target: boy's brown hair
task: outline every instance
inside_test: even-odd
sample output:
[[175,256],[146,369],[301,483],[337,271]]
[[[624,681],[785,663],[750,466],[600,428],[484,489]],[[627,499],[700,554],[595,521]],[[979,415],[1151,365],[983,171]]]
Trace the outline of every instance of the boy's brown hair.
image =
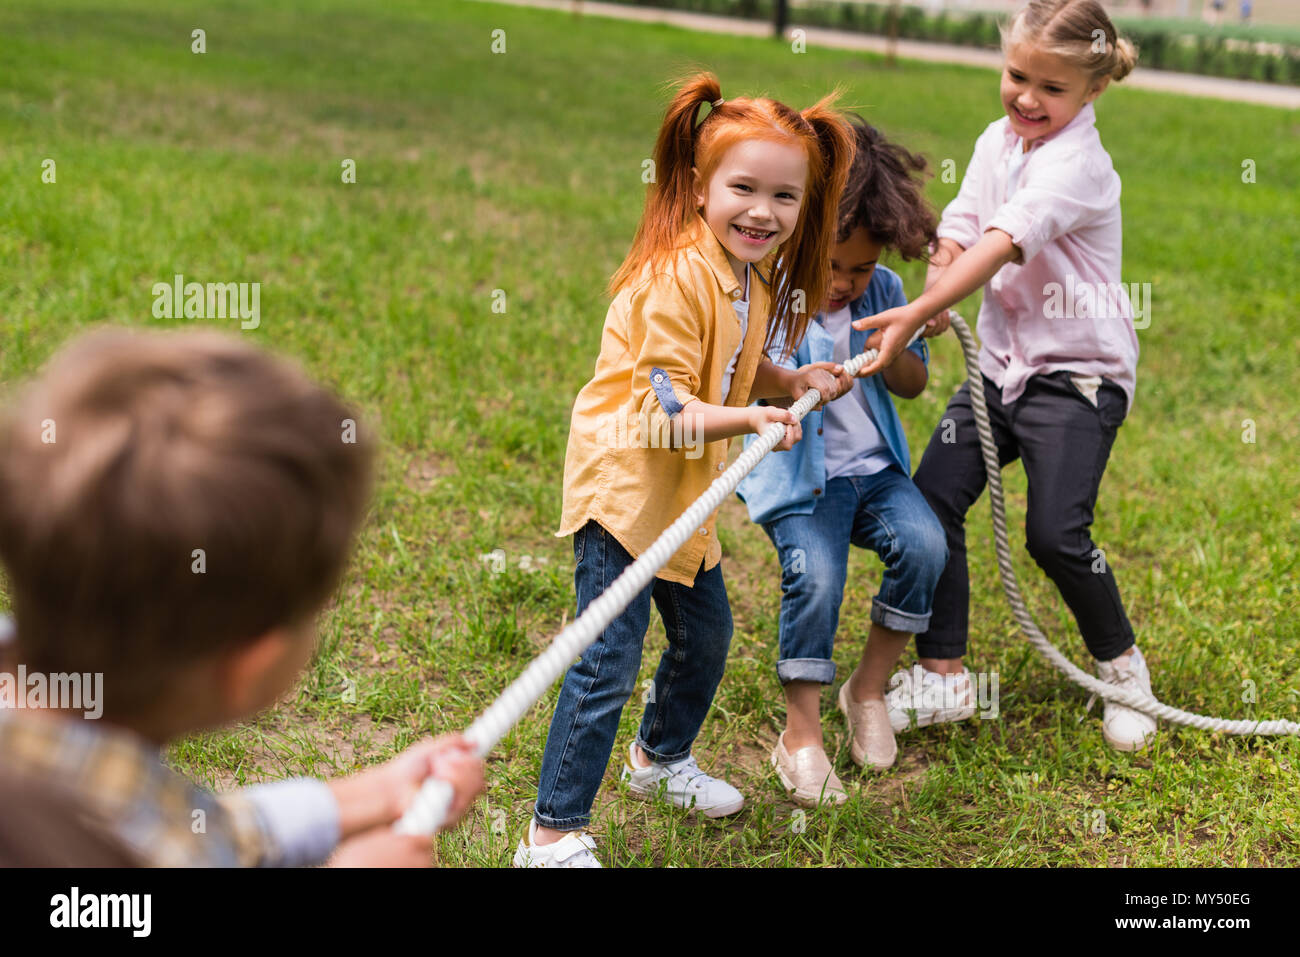
[[929,169],[925,158],[893,143],[855,112],[848,115],[855,135],[854,161],[840,205],[835,241],[844,243],[858,227],[864,227],[874,242],[899,253],[904,260],[927,259],[931,245],[937,242],[938,217],[924,195],[924,177]]
[[29,670],[104,673],[105,715],[144,713],[175,670],[277,628],[306,622],[330,596],[342,572],[370,490],[373,443],[350,410],[295,366],[224,334],[207,331],[144,333],[110,330],[90,334],[61,351],[0,419],[0,556],[9,574],[19,650]]

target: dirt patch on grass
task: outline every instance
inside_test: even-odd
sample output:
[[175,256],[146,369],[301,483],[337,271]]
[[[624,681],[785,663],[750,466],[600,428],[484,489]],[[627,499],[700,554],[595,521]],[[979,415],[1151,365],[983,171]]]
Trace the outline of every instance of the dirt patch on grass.
[[899,757],[895,767],[886,774],[875,776],[864,776],[863,781],[869,784],[872,795],[888,806],[898,805],[908,812],[908,794],[919,789],[924,782],[930,766],[930,761],[920,748],[906,748],[900,745]]
[[329,754],[337,755],[340,765],[356,770],[371,763],[374,756],[389,749],[403,728],[395,722],[375,722],[368,714],[354,714],[322,728],[317,738],[322,750]]
[[431,454],[425,453],[411,455],[403,472],[403,484],[410,490],[419,494],[425,494],[431,491],[445,479],[456,476],[459,471],[452,457],[442,454]]
[[[244,759],[238,768],[221,768],[214,771],[215,790],[219,792],[240,787],[239,771],[247,784],[284,779],[286,775],[287,752],[291,752],[294,765],[308,759],[314,766],[312,777],[329,778],[350,774],[374,763],[375,757],[388,751],[404,727],[395,722],[376,722],[367,714],[350,714],[328,721],[281,711],[273,719],[260,722],[256,734],[257,743],[247,745]],[[298,766],[289,769],[294,775],[303,773]]]

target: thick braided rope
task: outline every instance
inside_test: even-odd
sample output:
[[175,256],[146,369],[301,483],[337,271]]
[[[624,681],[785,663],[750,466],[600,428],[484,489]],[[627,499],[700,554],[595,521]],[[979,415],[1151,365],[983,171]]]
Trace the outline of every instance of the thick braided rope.
[[[783,438],[786,425],[774,422],[685,512],[522,672],[464,733],[480,756],[485,756],[620,613],[760,461]],[[1099,680],[1076,667],[1047,640],[1024,605],[1010,558],[1000,471],[990,428],[978,362],[978,348],[965,321],[953,313],[952,326],[962,344],[971,385],[972,404],[988,476],[1000,576],[1013,612],[1027,639],[1057,668],[1091,693],[1174,723],[1238,734],[1300,734],[1300,724],[1287,721],[1231,721],[1192,714]],[[395,828],[402,833],[433,834],[444,820],[453,795],[448,783],[429,778]],[[789,408],[800,422],[822,399],[814,388]],[[877,350],[869,350],[842,363],[850,376],[876,358]]]
[[1001,472],[991,429],[978,359],[978,347],[968,326],[960,316],[953,314],[951,325],[962,345],[968,373],[972,406],[982,450],[988,482],[999,573],[1006,596],[1024,636],[1055,667],[1091,694],[1120,703],[1151,716],[1176,724],[1239,735],[1300,735],[1300,723],[1283,720],[1258,721],[1222,719],[1194,714],[1162,703],[1156,699],[1105,682],[1074,665],[1042,633],[1025,605],[1012,564],[1007,532]]
[[[773,422],[737,459],[681,516],[553,641],[468,728],[464,736],[474,744],[480,756],[485,756],[572,663],[655,577],[657,573],[736,488],[741,480],[783,439],[787,425]],[[396,827],[404,833],[432,833],[442,820],[450,800],[450,789],[444,782],[428,780]],[[790,406],[790,411],[800,421],[822,400],[819,390],[811,389]],[[876,350],[870,350],[843,363],[850,376],[877,357]]]

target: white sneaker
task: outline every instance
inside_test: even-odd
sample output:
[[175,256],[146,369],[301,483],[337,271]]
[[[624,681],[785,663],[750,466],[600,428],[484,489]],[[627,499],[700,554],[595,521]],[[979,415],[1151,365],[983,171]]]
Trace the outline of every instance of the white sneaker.
[[975,712],[976,697],[969,670],[964,667],[962,673],[948,679],[943,675],[927,671],[922,665],[916,663],[910,671],[899,671],[890,678],[890,690],[884,695],[891,726],[895,733],[936,724],[961,721],[970,718]]
[[[1115,702],[1107,700],[1104,705],[1103,722],[1103,736],[1107,743],[1118,750],[1135,751],[1144,748],[1156,732],[1157,723],[1155,718]],[[1097,674],[1108,683],[1136,691],[1148,697],[1153,697],[1150,684],[1150,674],[1140,650],[1135,647],[1131,656],[1119,656],[1111,661],[1097,661]]]
[[585,830],[571,831],[555,843],[540,846],[535,844],[536,819],[530,821],[526,838],[521,839],[513,859],[513,866],[517,868],[598,868],[602,866],[594,854],[595,841]]
[[644,800],[662,799],[678,807],[713,818],[723,817],[741,811],[745,799],[738,790],[724,781],[711,777],[700,769],[693,756],[666,764],[652,763],[646,768],[636,767],[634,754],[636,746],[634,741],[629,747],[621,777],[634,797]]

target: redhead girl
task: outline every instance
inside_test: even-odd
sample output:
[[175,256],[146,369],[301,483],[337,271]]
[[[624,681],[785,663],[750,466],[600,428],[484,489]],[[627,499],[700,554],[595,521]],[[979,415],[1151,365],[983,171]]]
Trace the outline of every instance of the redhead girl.
[[[925,292],[912,303],[864,321],[882,330],[880,367],[899,351],[916,328],[983,286],[978,325],[983,386],[1001,463],[1022,460],[1028,481],[1026,548],[1066,599],[1103,680],[1150,695],[1150,673],[1136,643],[1111,567],[1089,534],[1100,484],[1117,431],[1133,403],[1138,346],[1131,303],[1120,289],[1122,244],[1120,181],[1097,131],[1094,103],[1111,82],[1131,72],[1137,55],[1096,0],[1033,0],[1016,14],[1005,33],[1001,97],[1005,114],[980,135],[957,198],[943,211]],[[971,693],[962,658],[966,650],[969,594],[963,519],[986,483],[967,385],[954,394],[913,478],[943,525],[950,558],[936,588],[929,630],[916,638],[920,662],[907,685],[917,687],[930,675],[946,675],[960,695]],[[1156,731],[1155,719],[1108,700],[1103,713],[1103,737],[1120,750],[1140,750]],[[969,714],[969,707],[935,711],[918,707],[917,723],[931,723]],[[1063,289],[1073,300],[1062,305]]]
[[[837,383],[824,364],[785,369],[764,356],[771,341],[797,343],[829,287],[829,254],[839,202],[853,153],[852,132],[831,107],[834,94],[801,113],[767,98],[723,100],[717,79],[707,72],[684,81],[669,107],[654,152],[656,174],[631,251],[609,284],[612,296],[593,376],[576,398],[566,456],[560,535],[573,535],[579,615],[724,470],[730,438],[786,422],[783,450],[801,438],[797,419],[786,409],[750,405],[756,398],[798,397],[812,387],[833,398]],[[739,812],[745,801],[735,788],[700,769],[691,750],[723,673],[733,627],[712,516],[569,670],[562,686],[543,755],[535,814],[513,860],[517,867],[600,867],[586,826],[612,751],[623,706],[635,689],[652,600],[664,621],[668,643],[645,701],[640,730],[624,756],[622,776],[631,794],[719,817]],[[701,107],[713,108],[697,123]]]

